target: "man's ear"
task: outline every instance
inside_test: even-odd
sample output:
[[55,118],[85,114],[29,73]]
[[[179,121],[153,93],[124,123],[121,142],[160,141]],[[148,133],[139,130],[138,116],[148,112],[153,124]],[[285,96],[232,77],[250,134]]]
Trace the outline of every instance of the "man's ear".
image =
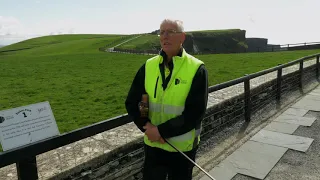
[[181,44],[183,44],[186,38],[186,33],[184,32],[180,35],[182,36],[181,39]]

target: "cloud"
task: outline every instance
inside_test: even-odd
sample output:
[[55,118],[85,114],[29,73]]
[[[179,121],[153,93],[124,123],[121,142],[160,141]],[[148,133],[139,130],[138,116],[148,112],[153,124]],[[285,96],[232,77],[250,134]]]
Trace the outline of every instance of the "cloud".
[[23,26],[22,24],[18,19],[14,17],[10,17],[0,16],[0,35],[13,34],[17,34],[21,33],[22,28],[23,30]]
[[19,24],[20,22],[18,19],[14,17],[10,17],[0,16],[0,23],[4,24],[11,25]]
[[22,36],[24,35],[15,35],[7,34],[5,35],[0,35],[0,45],[8,45],[14,43],[15,43],[25,40],[36,37],[38,36],[32,36],[28,35]]
[[36,36],[29,33],[27,33],[25,26],[22,24],[20,20],[14,17],[8,16],[0,16],[0,44],[2,45],[6,45],[14,43],[31,38]]
[[79,26],[79,22],[71,18],[62,18],[60,19],[54,19],[48,20],[40,19],[39,21],[30,23],[25,29],[25,32],[29,32],[29,34],[37,34],[46,35],[53,34],[51,35],[60,34],[73,34],[77,32],[77,29],[81,29],[81,26]]

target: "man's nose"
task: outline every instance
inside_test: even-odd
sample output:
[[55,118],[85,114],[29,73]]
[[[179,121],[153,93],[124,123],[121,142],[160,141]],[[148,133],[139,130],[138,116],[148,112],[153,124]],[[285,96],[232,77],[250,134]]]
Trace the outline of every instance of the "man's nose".
[[166,31],[164,32],[163,33],[164,38],[165,37],[169,37],[169,33],[170,32]]
[[169,38],[169,36],[161,36],[161,40],[168,40]]

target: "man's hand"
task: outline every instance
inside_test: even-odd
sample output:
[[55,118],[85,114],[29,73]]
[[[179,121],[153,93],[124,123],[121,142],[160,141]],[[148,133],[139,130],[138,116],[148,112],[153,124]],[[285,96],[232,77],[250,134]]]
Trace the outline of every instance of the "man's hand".
[[162,145],[163,144],[165,143],[165,140],[161,137],[159,141]]
[[146,126],[143,126],[143,129],[147,130],[148,129],[155,127],[152,123],[148,122],[144,125]]
[[146,130],[145,133],[150,141],[158,141],[163,144],[164,143],[165,143],[164,139],[161,136],[158,130],[157,126],[155,126],[149,122],[147,122],[145,126],[142,127]]

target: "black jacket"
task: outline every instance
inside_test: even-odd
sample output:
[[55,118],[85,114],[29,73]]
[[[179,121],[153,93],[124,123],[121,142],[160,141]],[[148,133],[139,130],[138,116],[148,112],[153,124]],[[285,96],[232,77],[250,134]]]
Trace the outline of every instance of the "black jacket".
[[[204,65],[201,65],[197,71],[194,77],[190,91],[187,97],[184,110],[182,114],[162,124],[158,125],[158,129],[160,134],[163,138],[168,138],[180,135],[188,132],[194,128],[199,127],[206,111],[208,95],[208,78],[207,71]],[[147,118],[144,119],[140,118],[140,113],[138,108],[138,104],[141,100],[142,94],[146,93],[144,84],[145,78],[145,64],[143,64],[136,74],[133,81],[126,100],[125,103],[126,109],[130,118],[131,118],[139,129],[143,132],[146,130],[142,129],[146,122],[151,121]],[[164,84],[163,85],[163,89],[165,89],[170,79],[171,73],[164,81],[164,65],[162,62],[159,66]],[[172,73],[173,65],[172,60],[169,63],[169,68]],[[166,62],[166,54],[162,51],[160,51],[160,56],[161,54]],[[179,55],[180,57],[182,52],[180,52]]]

